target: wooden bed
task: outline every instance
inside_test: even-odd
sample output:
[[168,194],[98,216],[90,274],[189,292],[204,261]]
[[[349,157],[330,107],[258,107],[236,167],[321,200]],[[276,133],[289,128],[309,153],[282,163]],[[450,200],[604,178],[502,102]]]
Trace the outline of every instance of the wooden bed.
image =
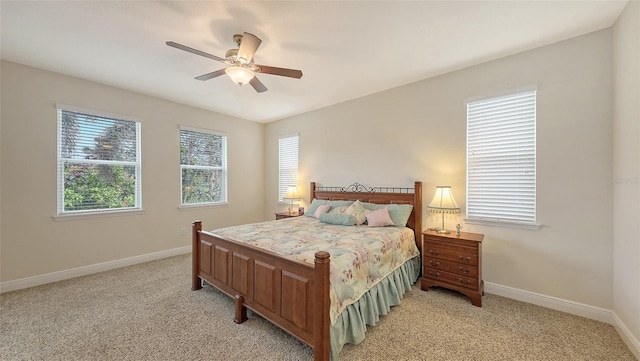
[[[193,225],[192,254],[192,290],[200,289],[205,281],[235,299],[235,323],[242,323],[247,319],[246,308],[250,309],[313,348],[315,360],[330,360],[330,327],[331,323],[329,313],[330,302],[329,253],[320,251],[315,254],[315,265],[309,264],[288,259],[280,255],[244,244],[225,239],[209,232],[203,231],[201,221],[195,221]],[[416,181],[413,188],[388,187],[366,187],[358,183],[345,187],[319,187],[312,181],[310,189],[310,199],[337,200],[359,200],[363,202],[386,204],[413,204],[413,210],[407,224],[415,233],[416,244],[421,252],[422,190],[422,183]]]

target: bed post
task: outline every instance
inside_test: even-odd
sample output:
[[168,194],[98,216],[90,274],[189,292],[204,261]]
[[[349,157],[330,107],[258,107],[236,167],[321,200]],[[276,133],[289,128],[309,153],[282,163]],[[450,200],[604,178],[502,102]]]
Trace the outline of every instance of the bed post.
[[315,197],[316,183],[317,182],[311,182],[310,185],[310,191],[309,206]]
[[200,239],[200,233],[198,232],[202,230],[202,222],[198,220],[193,222],[192,231],[192,290],[198,290],[202,288],[201,282],[198,276],[200,256],[200,245],[199,247]]
[[330,284],[330,256],[328,252],[320,251],[315,254],[314,286],[316,294],[314,298],[317,303],[314,308],[314,361],[328,361],[330,358],[330,321],[329,317],[330,305],[329,282]]
[[421,237],[422,229],[422,181],[416,181],[414,185],[414,209],[415,213],[414,216],[414,228],[416,243],[420,252],[422,253],[422,241]]

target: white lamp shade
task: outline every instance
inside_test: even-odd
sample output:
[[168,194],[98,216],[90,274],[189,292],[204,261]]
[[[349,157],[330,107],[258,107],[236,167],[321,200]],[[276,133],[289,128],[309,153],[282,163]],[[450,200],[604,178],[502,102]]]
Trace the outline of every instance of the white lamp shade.
[[428,210],[432,212],[439,213],[459,213],[460,209],[453,196],[451,190],[451,186],[436,186],[436,192],[434,197],[428,206]]
[[297,186],[290,186],[292,185],[288,186],[287,191],[283,199],[287,199],[294,200],[300,199],[297,194]]
[[235,83],[242,86],[242,85],[246,84],[251,81],[254,77],[254,72],[249,69],[243,67],[237,66],[226,67],[225,72],[231,79]]

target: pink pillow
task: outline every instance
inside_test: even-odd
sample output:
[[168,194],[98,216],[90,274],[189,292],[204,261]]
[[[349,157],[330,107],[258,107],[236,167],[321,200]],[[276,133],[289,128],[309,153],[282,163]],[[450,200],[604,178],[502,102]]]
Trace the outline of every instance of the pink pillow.
[[374,227],[382,227],[384,226],[395,225],[390,217],[387,207],[381,208],[374,211],[365,212],[364,214],[367,219],[368,225]]
[[315,219],[316,218],[319,218],[319,215],[324,213],[328,213],[331,208],[331,206],[329,205],[319,205],[314,214]]

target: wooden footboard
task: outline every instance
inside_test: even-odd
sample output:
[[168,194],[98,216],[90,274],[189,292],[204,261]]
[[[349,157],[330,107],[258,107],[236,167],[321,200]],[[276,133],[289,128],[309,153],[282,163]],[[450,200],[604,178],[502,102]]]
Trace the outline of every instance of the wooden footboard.
[[202,230],[202,223],[196,220],[193,224],[192,257],[192,291],[202,288],[202,279],[235,299],[235,322],[240,323],[246,321],[246,307],[250,309],[307,344],[314,349],[315,360],[330,360],[330,338],[329,253],[318,251],[315,255],[315,266],[287,259],[277,254],[223,238]]

